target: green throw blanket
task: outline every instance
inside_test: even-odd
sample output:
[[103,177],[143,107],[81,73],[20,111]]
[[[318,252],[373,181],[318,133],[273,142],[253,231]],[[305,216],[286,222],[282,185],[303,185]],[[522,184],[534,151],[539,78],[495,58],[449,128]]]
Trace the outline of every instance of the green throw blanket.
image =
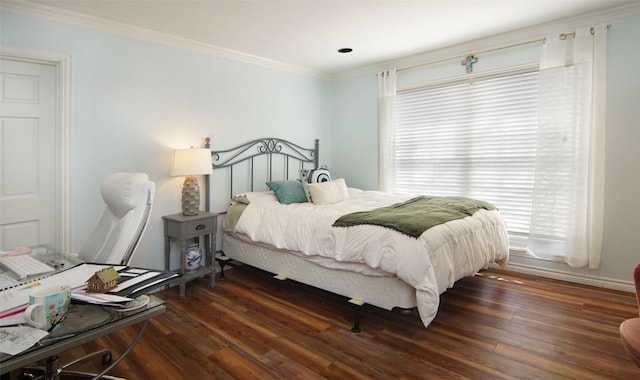
[[434,197],[420,196],[401,203],[364,212],[356,212],[342,216],[334,222],[333,227],[347,227],[366,224],[380,226],[396,230],[417,239],[423,232],[432,227],[449,221],[470,216],[480,209],[493,210],[497,208],[488,202],[462,197]]

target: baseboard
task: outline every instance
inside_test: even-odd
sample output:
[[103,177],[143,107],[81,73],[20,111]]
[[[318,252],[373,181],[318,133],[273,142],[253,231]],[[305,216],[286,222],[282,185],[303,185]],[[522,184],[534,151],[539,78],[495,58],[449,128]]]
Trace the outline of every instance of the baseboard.
[[[585,275],[578,275],[573,273],[545,268],[541,268],[524,264],[509,262],[504,269],[537,276],[587,285],[623,291],[633,293],[635,292],[634,284],[630,281],[622,281],[615,279],[604,278]],[[501,267],[495,265],[496,269]]]

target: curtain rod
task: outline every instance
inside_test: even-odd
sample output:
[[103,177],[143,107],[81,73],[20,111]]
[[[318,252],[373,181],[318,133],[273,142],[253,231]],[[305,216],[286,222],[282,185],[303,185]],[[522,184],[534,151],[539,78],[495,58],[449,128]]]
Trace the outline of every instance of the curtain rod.
[[[484,54],[502,50],[521,46],[541,42],[546,44],[546,38],[542,38],[540,39],[532,40],[491,49],[480,51],[474,54],[475,55]],[[460,59],[467,57],[466,56],[459,56],[442,59],[440,60],[423,63],[411,66],[404,67],[396,70],[397,72],[415,69],[426,66]],[[572,32],[570,33],[562,33],[557,37],[561,40],[565,40],[569,37],[575,38],[576,32]],[[590,29],[590,34],[595,34],[595,30],[593,26]],[[611,24],[606,24],[607,29],[611,28]]]
[[[542,38],[540,39],[532,40],[500,47],[481,51],[474,53],[474,55],[484,54],[502,50],[540,42],[544,43],[546,40],[546,38]],[[399,72],[402,71],[410,70],[426,66],[460,59],[465,59],[466,55],[464,56],[459,56],[442,59],[437,61],[433,61],[405,67],[396,70]]]
[[[561,40],[565,40],[570,37],[573,38],[577,37],[576,36],[576,31],[569,33],[563,33],[559,35],[559,39]],[[595,35],[595,29],[594,27],[590,27],[589,32],[591,35]],[[611,24],[607,24],[605,28],[609,29],[611,28]]]

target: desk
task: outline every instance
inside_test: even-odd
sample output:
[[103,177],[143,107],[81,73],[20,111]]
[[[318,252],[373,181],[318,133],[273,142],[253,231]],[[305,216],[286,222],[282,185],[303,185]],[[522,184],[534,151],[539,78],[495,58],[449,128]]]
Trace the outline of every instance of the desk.
[[[109,334],[118,330],[140,322],[145,322],[143,326],[127,351],[126,351],[104,371],[109,370],[119,362],[140,339],[149,319],[166,311],[163,301],[152,295],[148,304],[142,308],[125,313],[118,313],[111,308],[96,305],[78,304],[72,303],[67,318],[58,329],[27,350],[15,355],[0,354],[0,375],[8,374],[13,370],[33,364],[37,361],[50,358],[55,358],[59,353]],[[55,261],[57,265],[57,272],[70,268],[83,262],[79,258],[72,256],[53,252],[47,249],[35,248],[32,256],[44,262]],[[11,277],[12,273],[6,271],[5,276]],[[58,367],[53,367],[54,372]]]
[[[139,311],[131,314],[117,314],[107,310],[105,312],[114,314],[112,318],[100,324],[93,326],[89,326],[83,331],[76,333],[69,331],[65,331],[65,322],[62,327],[54,336],[43,338],[40,343],[21,353],[13,356],[0,353],[0,374],[8,373],[13,370],[25,367],[38,361],[52,357],[62,352],[109,334],[113,332],[141,322],[146,322],[151,318],[164,313],[165,307],[162,301],[156,297],[150,296],[151,300],[147,306]],[[72,304],[70,313],[77,312],[82,312],[88,308],[107,309],[100,306]],[[139,336],[145,330],[141,329]]]

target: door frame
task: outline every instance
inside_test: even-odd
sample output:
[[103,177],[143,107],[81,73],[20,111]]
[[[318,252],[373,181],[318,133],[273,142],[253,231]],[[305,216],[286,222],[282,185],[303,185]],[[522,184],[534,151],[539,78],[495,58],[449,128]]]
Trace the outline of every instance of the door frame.
[[56,145],[55,149],[56,183],[55,196],[56,202],[55,206],[56,222],[55,230],[56,240],[54,248],[66,252],[70,252],[71,244],[71,238],[70,223],[71,219],[70,200],[70,141],[71,55],[4,45],[0,45],[0,57],[15,60],[33,63],[53,65],[55,69],[55,75],[56,91],[55,96],[56,106],[55,125]]

